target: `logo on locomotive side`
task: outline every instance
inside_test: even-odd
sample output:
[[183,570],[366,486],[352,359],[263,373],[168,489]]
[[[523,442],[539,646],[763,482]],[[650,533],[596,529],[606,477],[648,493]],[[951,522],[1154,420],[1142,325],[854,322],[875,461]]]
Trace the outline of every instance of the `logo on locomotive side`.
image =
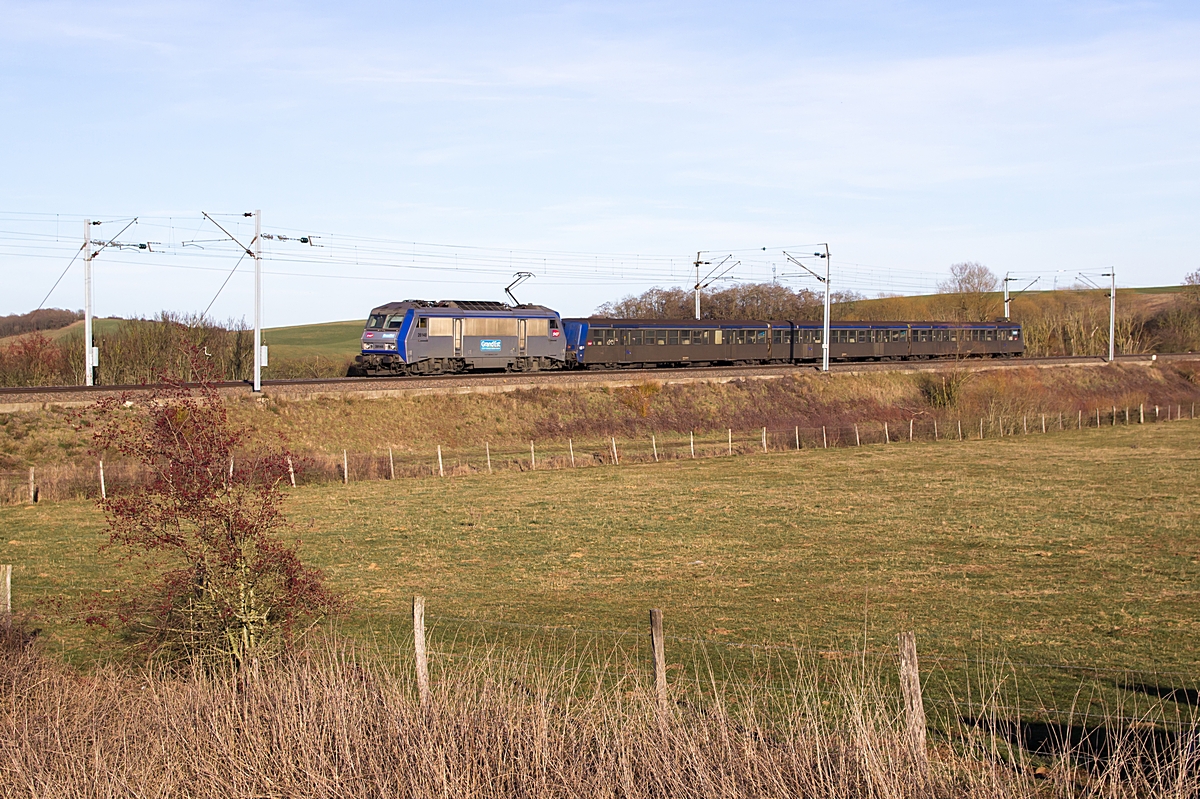
[[502,343],[500,339],[481,339],[479,345],[481,351],[492,351],[499,352],[502,348]]

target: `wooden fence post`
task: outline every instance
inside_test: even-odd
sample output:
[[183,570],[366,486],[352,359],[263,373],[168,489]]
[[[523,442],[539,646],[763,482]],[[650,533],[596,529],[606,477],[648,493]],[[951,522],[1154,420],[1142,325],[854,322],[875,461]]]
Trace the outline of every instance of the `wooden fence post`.
[[801,449],[799,433],[799,429],[796,425],[795,432],[796,449],[799,450]]
[[1023,415],[1023,433],[1028,435],[1027,415]]
[[732,456],[732,432],[730,427],[728,430],[728,454]]
[[913,440],[913,434],[914,420],[910,417],[910,422],[909,439],[911,443]]
[[106,499],[106,485],[105,480],[103,460],[99,460],[99,476],[100,490],[102,499]]
[[768,452],[767,443],[766,427],[764,426],[762,429],[762,445],[764,453]]
[[[394,459],[392,446],[389,445],[388,452],[389,450],[389,480],[395,480]],[[290,464],[290,458],[289,460],[289,466]]]
[[861,441],[859,433],[858,425],[855,423],[854,427],[856,439],[856,446],[861,446]]
[[442,453],[440,443],[437,447],[437,455],[438,463],[439,477],[444,477],[444,471]]
[[960,441],[963,440],[963,434],[962,430],[961,419],[959,419],[957,423],[958,433],[958,438]]
[[938,429],[936,417],[933,421],[933,428],[934,432],[935,442],[938,441]]
[[1144,416],[1144,403],[1139,405],[1139,424],[1144,424],[1145,419]]
[[650,614],[651,642],[654,665],[655,687],[660,725],[665,725],[667,719],[668,701],[666,678],[665,647],[663,638],[662,613],[660,609],[651,609]]
[[344,484],[348,484],[348,457],[347,452],[344,448],[343,455],[343,480]]
[[[570,462],[572,467],[576,466],[573,452],[573,440],[569,437],[569,446]],[[490,468],[490,460],[489,462],[489,470]]]
[[0,566],[0,578],[2,578],[2,585],[0,585],[0,612],[6,615],[11,615],[12,611],[12,597],[11,588],[12,566],[11,564]]
[[613,455],[614,465],[619,465],[619,458],[614,435],[611,439],[612,455]]
[[485,456],[487,465],[488,473],[492,475],[492,467],[490,457],[490,442],[485,441]]
[[1064,429],[1063,414],[1061,411],[1059,414],[1058,428],[1061,432]]
[[826,432],[826,427],[822,425],[823,448],[828,448],[828,444]]
[[984,440],[984,421],[981,417],[980,426],[980,440]]
[[1004,435],[1003,419],[1002,415],[998,417],[999,437],[1003,437]]
[[914,631],[899,633],[900,678],[907,723],[907,735],[914,759],[922,774],[928,773],[928,758],[926,746],[926,725]]
[[29,500],[31,504],[36,504],[38,500],[38,493],[35,478],[35,471],[34,467],[30,467],[29,472],[28,490],[29,492]]
[[1112,423],[1111,421],[1112,426],[1116,426],[1116,417],[1117,419],[1116,410],[1117,410],[1114,405],[1112,408]]
[[694,459],[695,457],[694,434],[694,431],[690,431],[690,440],[691,458]]
[[885,419],[885,442],[890,444],[890,435],[887,422]]
[[1157,422],[1159,419],[1159,406],[1155,404],[1155,421]]
[[[296,487],[294,466],[290,455],[286,457],[287,462],[290,482],[291,487],[295,488]],[[102,489],[103,487],[103,467],[101,462],[101,467]]]
[[1045,413],[1041,414],[1041,419],[1042,433],[1045,434],[1046,432],[1046,426]]
[[1097,428],[1100,428],[1101,424],[1100,410],[1097,407],[1096,412]]
[[1077,411],[1077,429],[1082,431],[1082,413],[1081,409]]
[[414,649],[416,665],[416,675],[419,699],[423,709],[427,710],[430,702],[430,690],[424,616],[424,596],[414,595],[413,600],[413,615]]
[[659,462],[659,458],[657,450],[655,434],[652,434],[652,449],[654,457],[656,463]]
[[531,453],[531,470],[536,469],[536,457],[535,452],[534,443],[531,439],[530,445]]

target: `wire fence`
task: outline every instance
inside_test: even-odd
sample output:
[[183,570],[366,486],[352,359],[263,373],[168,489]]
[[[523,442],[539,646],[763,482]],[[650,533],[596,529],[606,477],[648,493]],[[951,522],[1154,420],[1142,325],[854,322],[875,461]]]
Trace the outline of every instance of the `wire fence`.
[[[1177,731],[1200,728],[1197,698],[1200,687],[1200,662],[1194,670],[1162,670],[1100,664],[1023,660],[1008,653],[987,656],[932,651],[919,654],[926,704],[962,719],[984,719],[1069,725],[1144,726]],[[428,623],[429,655],[443,669],[454,669],[459,664],[528,666],[531,653],[542,653],[545,668],[614,684],[651,679],[652,628],[639,629],[545,625],[505,620],[433,615],[423,618]],[[896,684],[901,661],[899,648],[849,648],[810,646],[798,643],[761,643],[721,640],[663,633],[668,670],[678,672],[675,689],[680,694],[709,691],[795,695],[798,680],[832,693],[843,689],[850,666],[869,673],[882,684]],[[413,646],[413,635],[401,635],[389,642],[401,656]],[[728,652],[752,658],[752,662],[728,658]]]
[[[297,454],[294,480],[297,485],[489,474],[502,471],[539,471],[738,456],[765,453],[912,443],[975,441],[1153,424],[1195,419],[1195,402],[1098,407],[1090,410],[966,418],[950,415],[916,414],[905,420],[868,419],[855,423],[823,426],[801,425],[693,432],[666,431],[639,436],[571,438],[523,443],[481,441],[474,445],[435,445],[421,449],[384,445],[370,452],[329,452]],[[120,460],[61,464],[0,471],[0,505],[114,496],[144,484],[152,474],[141,464]]]

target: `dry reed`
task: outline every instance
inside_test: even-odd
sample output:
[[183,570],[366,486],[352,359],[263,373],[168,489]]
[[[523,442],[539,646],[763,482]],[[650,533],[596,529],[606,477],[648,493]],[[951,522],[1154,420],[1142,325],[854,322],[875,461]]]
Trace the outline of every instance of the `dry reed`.
[[1085,771],[1068,749],[1034,764],[997,732],[965,727],[932,746],[928,771],[912,756],[889,683],[859,666],[847,665],[832,682],[800,667],[779,691],[753,682],[721,686],[699,673],[674,685],[671,719],[658,725],[653,693],[633,663],[585,646],[553,662],[533,658],[515,662],[485,648],[454,661],[441,661],[429,710],[422,710],[411,686],[412,660],[390,663],[345,644],[329,645],[234,677],[109,666],[82,675],[14,643],[0,655],[1,792],[6,796],[67,797],[154,796],[223,797],[590,797],[773,796],[838,797],[1197,796],[1197,741],[1193,731],[1174,741],[1160,759],[1149,759],[1133,737],[1110,750],[1104,762]]

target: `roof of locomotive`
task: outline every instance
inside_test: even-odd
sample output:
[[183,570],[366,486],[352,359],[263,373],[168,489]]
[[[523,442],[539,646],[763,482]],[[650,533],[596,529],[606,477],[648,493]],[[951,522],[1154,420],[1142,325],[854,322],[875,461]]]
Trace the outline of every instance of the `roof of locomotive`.
[[539,314],[558,315],[553,309],[539,305],[525,304],[514,306],[500,302],[481,300],[446,300],[438,301],[416,300],[405,300],[385,304],[372,309],[370,314],[392,314],[415,308],[430,311],[436,315],[439,311],[446,313],[458,312],[479,313],[497,313],[518,315],[532,313]]

